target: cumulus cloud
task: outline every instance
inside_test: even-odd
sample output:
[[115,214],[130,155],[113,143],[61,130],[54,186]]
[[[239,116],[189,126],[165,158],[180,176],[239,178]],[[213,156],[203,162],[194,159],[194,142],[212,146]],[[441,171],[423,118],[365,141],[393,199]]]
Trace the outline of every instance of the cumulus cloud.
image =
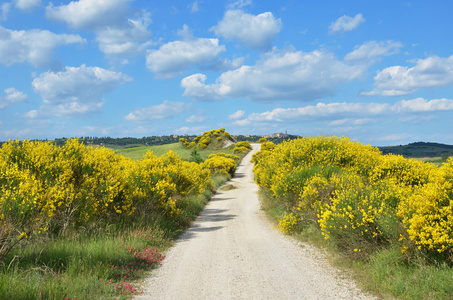
[[76,44],[76,43],[81,44],[87,41],[78,35],[56,34],[46,30],[40,30],[36,29],[30,30],[19,30],[21,31],[11,30],[0,26],[0,63],[9,66],[15,63],[22,63],[27,62],[36,67],[48,67],[53,63],[51,57],[56,47],[61,45]]
[[216,35],[226,38],[228,40],[238,40],[243,45],[251,49],[262,50],[268,50],[271,48],[272,42],[276,34],[280,32],[281,28],[281,20],[275,18],[271,12],[267,12],[257,15],[257,16],[245,13],[241,10],[228,10],[221,21],[216,26],[212,28]]
[[397,112],[428,112],[449,111],[453,111],[453,100],[442,98],[444,99],[439,99],[427,100],[423,98],[417,98],[410,100],[403,100],[398,102],[393,106],[393,110]]
[[183,102],[177,102],[165,100],[162,104],[150,106],[145,108],[138,108],[134,110],[126,116],[124,118],[125,120],[130,121],[137,123],[145,123],[157,120],[167,119],[172,118],[176,115],[181,113],[185,110],[186,104]]
[[185,38],[183,40],[170,42],[163,45],[157,50],[149,50],[146,59],[146,64],[149,70],[156,74],[157,78],[171,78],[181,74],[188,67],[217,62],[219,61],[219,55],[226,50],[224,45],[219,45],[219,39],[197,38],[193,37],[185,24],[183,29],[179,34]]
[[337,33],[341,33],[354,30],[355,29],[363,23],[365,22],[363,15],[359,13],[354,17],[352,17],[345,15],[339,18],[329,26],[329,33],[333,34]]
[[206,117],[202,115],[191,115],[190,117],[186,119],[186,122],[191,123],[200,123],[205,121],[206,119]]
[[297,122],[309,122],[323,120],[328,121],[330,125],[344,125],[346,122],[354,125],[361,125],[372,122],[371,118],[392,114],[403,115],[409,115],[415,113],[423,113],[443,111],[453,111],[453,100],[447,99],[440,99],[426,100],[422,98],[418,98],[410,100],[403,100],[392,105],[384,103],[349,103],[345,102],[339,103],[320,103],[303,107],[289,108],[279,108],[261,113],[252,113],[246,118],[234,123],[241,126],[246,126],[251,124]]
[[403,66],[394,66],[388,67],[379,72],[374,78],[376,87],[373,91],[361,93],[364,95],[371,95],[394,96],[409,94],[423,88],[434,88],[453,84],[453,54],[452,56],[445,58],[434,56],[423,59],[418,59],[415,66],[410,68]]
[[236,120],[241,118],[245,115],[245,111],[241,110],[239,110],[234,113],[229,115],[228,118],[228,119],[232,120]]
[[72,1],[66,5],[54,6],[51,2],[46,9],[46,17],[51,20],[64,22],[68,24],[69,27],[76,29],[84,29],[93,30],[101,27],[108,26],[116,23],[118,19],[125,17],[125,15],[129,10],[129,4],[132,0],[117,0],[103,1],[81,0],[79,1]]
[[33,80],[32,85],[35,91],[40,94],[45,105],[41,111],[48,111],[52,114],[60,116],[77,116],[89,114],[99,111],[103,106],[106,101],[101,98],[104,94],[113,90],[122,84],[133,79],[121,73],[111,71],[97,67],[86,67],[86,64],[79,67],[66,67],[62,72],[49,72],[43,73]]
[[5,95],[1,96],[0,97],[0,109],[3,109],[12,104],[24,102],[27,100],[28,96],[24,93],[14,88],[8,88],[4,90]]
[[81,0],[79,1],[73,1],[66,5],[55,6],[51,3],[46,9],[46,16],[49,20],[64,22],[71,28],[88,30],[94,32],[97,36],[96,40],[98,41],[100,50],[107,55],[132,55],[144,52],[147,46],[149,46],[151,35],[147,28],[151,22],[150,16],[148,12],[142,10],[141,15],[131,18],[128,17],[131,12],[130,7],[131,0],[119,0],[101,1]]
[[403,47],[402,43],[395,41],[383,41],[379,42],[375,41],[371,41],[363,44],[359,46],[356,46],[354,50],[350,53],[345,56],[344,60],[348,62],[364,62],[372,60],[377,58],[381,56],[387,56],[399,53],[399,49]]
[[151,43],[150,41],[151,35],[147,28],[152,21],[147,13],[137,19],[128,19],[125,26],[113,27],[109,26],[97,30],[97,37],[96,39],[99,43],[99,47],[102,52],[108,55],[134,55],[144,53],[146,49]]
[[28,10],[32,9],[41,5],[41,0],[14,0],[15,6],[19,9],[24,10]]
[[239,98],[244,97],[254,101],[264,101],[287,100],[309,101],[334,94],[337,85],[359,78],[366,69],[361,65],[352,66],[339,61],[331,52],[317,51],[306,53],[300,51],[278,52],[274,51],[265,56],[253,66],[243,66],[237,69],[222,73],[214,84],[206,84],[206,74],[194,74],[183,79],[180,84],[185,90],[183,95],[201,101],[212,101],[221,100],[227,97]]

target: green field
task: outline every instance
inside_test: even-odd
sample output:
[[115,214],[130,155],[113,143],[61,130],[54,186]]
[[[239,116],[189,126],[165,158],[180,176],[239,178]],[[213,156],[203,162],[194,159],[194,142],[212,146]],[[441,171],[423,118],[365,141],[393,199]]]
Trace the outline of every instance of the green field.
[[[156,156],[161,156],[165,154],[171,150],[177,153],[181,158],[185,160],[189,160],[193,150],[189,149],[185,149],[180,143],[173,143],[169,144],[154,146],[150,146],[127,148],[119,149],[115,151],[117,153],[133,159],[138,160],[142,158],[144,154],[148,151],[152,151]],[[225,149],[209,150],[197,150],[203,160],[206,160],[210,154],[221,152],[233,154],[233,150],[226,148]]]

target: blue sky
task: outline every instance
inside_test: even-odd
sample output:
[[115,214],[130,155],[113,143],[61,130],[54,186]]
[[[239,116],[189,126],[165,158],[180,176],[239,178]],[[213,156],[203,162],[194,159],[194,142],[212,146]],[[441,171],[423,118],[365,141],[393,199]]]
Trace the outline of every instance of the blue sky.
[[377,146],[401,144],[418,141],[427,141],[453,144],[453,39],[451,34],[453,1],[314,1],[200,0],[178,1],[86,0],[75,1],[11,0],[0,3],[0,140],[15,139],[48,139],[83,136],[136,137],[175,134],[199,134],[204,131],[223,127],[232,134],[265,134],[284,132],[300,135],[339,135]]

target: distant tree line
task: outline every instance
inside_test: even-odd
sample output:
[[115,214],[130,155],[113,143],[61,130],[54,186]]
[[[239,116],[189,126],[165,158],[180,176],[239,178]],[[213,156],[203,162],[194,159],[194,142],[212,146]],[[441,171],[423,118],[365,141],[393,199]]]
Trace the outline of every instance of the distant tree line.
[[[129,148],[133,147],[148,146],[161,145],[174,143],[178,143],[180,138],[185,138],[189,141],[193,140],[198,136],[194,135],[168,135],[164,136],[151,136],[138,138],[132,137],[123,137],[119,138],[105,137],[85,136],[79,137],[79,141],[86,145],[113,147]],[[252,143],[259,142],[259,139],[263,137],[262,135],[238,135],[233,138],[238,142],[243,141],[247,141]],[[266,139],[276,144],[279,144],[286,140],[291,140],[299,137],[298,136],[292,135],[285,135],[285,137],[270,137]],[[63,146],[69,138],[64,137],[60,138],[56,138],[53,143],[58,146]],[[0,141],[0,148],[4,141]]]

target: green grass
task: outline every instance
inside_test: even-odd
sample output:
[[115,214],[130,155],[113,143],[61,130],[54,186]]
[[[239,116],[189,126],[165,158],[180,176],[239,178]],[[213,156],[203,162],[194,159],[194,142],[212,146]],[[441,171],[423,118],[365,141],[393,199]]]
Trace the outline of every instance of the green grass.
[[[174,143],[168,144],[155,146],[151,146],[128,148],[120,149],[116,150],[116,153],[121,154],[127,157],[137,160],[141,159],[147,151],[151,151],[157,156],[161,156],[165,154],[171,150],[177,153],[181,158],[185,160],[189,160],[192,150],[183,148],[180,143]],[[211,149],[209,150],[197,150],[203,160],[206,160],[210,154],[221,152],[233,154],[233,151],[229,149]]]
[[[349,255],[345,255],[328,241],[324,239],[319,228],[315,223],[303,226],[302,230],[293,233],[294,238],[325,250],[336,266],[347,271],[363,289],[372,293],[382,299],[415,299],[419,300],[430,299],[453,299],[453,267],[446,264],[437,265],[421,258],[416,261],[409,261],[407,257],[401,255],[399,247],[391,245],[385,248],[376,251],[370,255],[368,261],[355,260]],[[273,223],[277,225],[280,218],[289,212],[282,202],[274,198],[267,192],[261,189],[260,193],[261,209],[266,212]]]

